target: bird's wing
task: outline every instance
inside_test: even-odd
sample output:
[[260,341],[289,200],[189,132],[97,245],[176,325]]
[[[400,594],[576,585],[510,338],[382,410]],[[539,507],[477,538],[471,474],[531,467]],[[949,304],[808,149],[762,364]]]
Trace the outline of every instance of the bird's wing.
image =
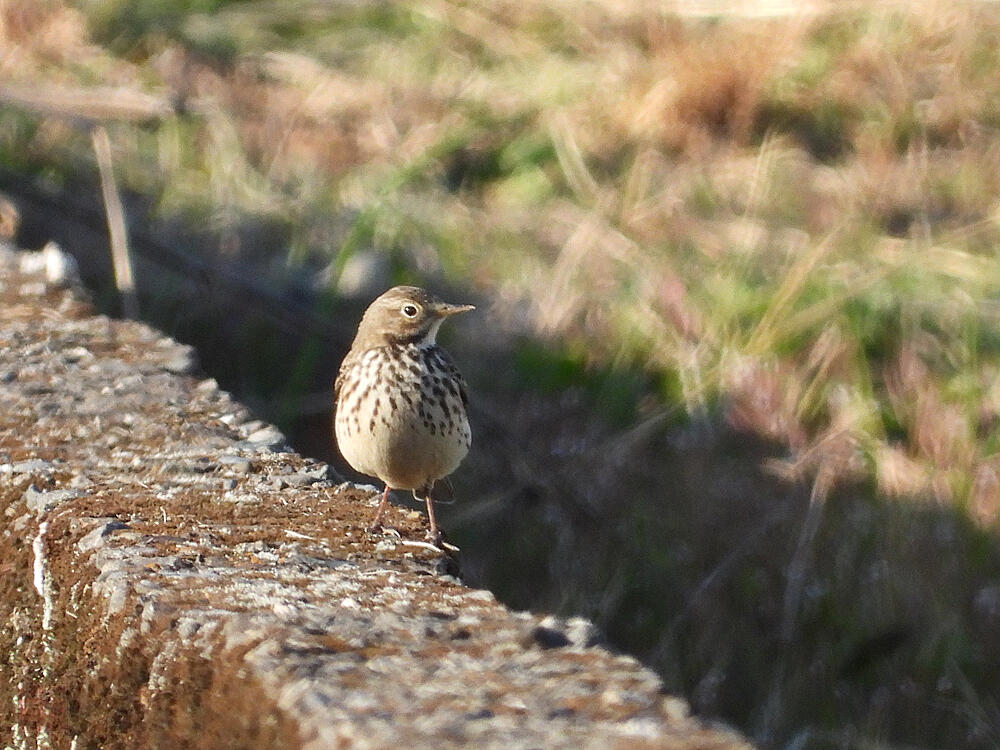
[[334,402],[339,401],[341,390],[345,381],[345,375],[351,364],[351,357],[347,356],[343,361],[337,375],[334,386]]
[[440,359],[449,378],[456,383],[463,406],[467,408],[468,406],[467,384],[464,378],[448,354],[442,349],[438,348],[438,352]]
[[458,370],[453,367],[454,376],[457,383],[461,399],[464,407],[468,408],[468,402],[467,385],[464,378]]

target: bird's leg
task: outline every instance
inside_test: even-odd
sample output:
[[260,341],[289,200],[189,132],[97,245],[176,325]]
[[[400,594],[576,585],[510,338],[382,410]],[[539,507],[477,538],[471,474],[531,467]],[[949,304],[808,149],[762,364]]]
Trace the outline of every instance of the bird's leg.
[[414,495],[416,499],[423,499],[427,507],[429,526],[427,537],[435,542],[439,540],[441,535],[437,525],[433,503],[432,492],[433,484],[429,484],[421,488],[414,490]]
[[369,530],[371,531],[375,531],[381,528],[381,519],[384,512],[388,505],[389,494],[392,488],[387,484],[381,498],[381,500],[377,509],[375,518]]
[[431,484],[418,490],[414,490],[414,497],[421,500],[421,494],[426,503],[428,512],[429,527],[425,537],[435,546],[437,546],[446,556],[453,557],[460,549],[446,540],[442,531],[437,525],[432,496],[432,490],[435,484]]
[[428,533],[430,537],[437,539],[440,533],[437,526],[434,510],[433,501],[430,492],[427,492],[425,499],[428,513],[429,525]]

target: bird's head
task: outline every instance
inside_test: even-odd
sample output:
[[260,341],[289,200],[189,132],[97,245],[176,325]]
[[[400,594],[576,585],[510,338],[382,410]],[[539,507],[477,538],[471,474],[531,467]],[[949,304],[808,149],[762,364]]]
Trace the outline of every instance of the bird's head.
[[473,305],[455,305],[446,303],[421,288],[410,286],[398,286],[390,289],[374,300],[367,309],[359,326],[353,348],[368,349],[395,343],[399,344],[412,343],[421,346],[429,346],[434,344],[441,324],[447,317],[474,309]]

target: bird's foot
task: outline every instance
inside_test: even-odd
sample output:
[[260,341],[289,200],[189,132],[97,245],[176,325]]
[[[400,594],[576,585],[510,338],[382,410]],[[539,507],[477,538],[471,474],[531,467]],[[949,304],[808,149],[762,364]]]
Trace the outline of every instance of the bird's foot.
[[393,536],[400,539],[402,536],[400,532],[395,527],[387,526],[379,522],[380,523],[375,523],[368,527],[368,532],[371,534],[376,534],[380,533],[387,536]]
[[447,541],[443,533],[440,529],[428,529],[425,535],[425,539],[436,547],[449,554],[460,551],[459,547]]

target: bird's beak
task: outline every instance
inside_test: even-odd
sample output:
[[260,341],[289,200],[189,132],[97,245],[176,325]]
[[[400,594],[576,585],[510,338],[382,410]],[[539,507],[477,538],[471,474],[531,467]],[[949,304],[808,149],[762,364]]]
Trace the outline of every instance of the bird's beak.
[[444,303],[437,307],[435,311],[441,317],[448,317],[457,314],[469,311],[474,310],[476,306],[470,305],[453,305]]

